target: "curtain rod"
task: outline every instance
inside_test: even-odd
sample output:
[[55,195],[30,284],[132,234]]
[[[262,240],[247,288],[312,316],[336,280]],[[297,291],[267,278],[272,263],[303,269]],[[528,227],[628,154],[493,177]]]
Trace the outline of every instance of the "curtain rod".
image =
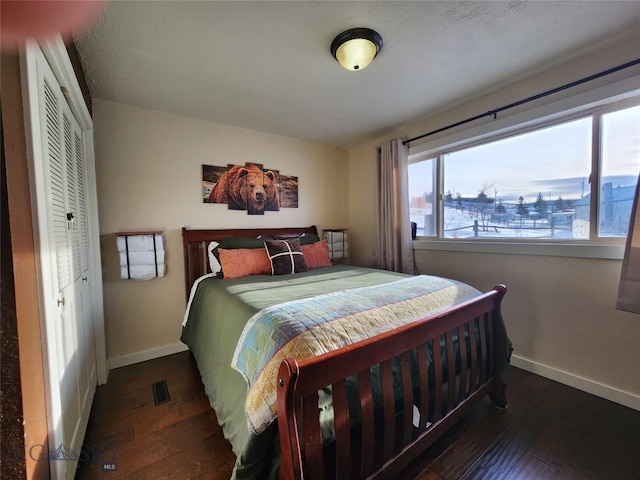
[[492,116],[496,119],[498,113],[515,107],[547,96],[602,77],[636,65],[640,63],[640,58],[626,63],[575,81],[535,95],[526,98],[521,100],[486,112],[446,126],[415,137],[403,141],[403,146],[409,143],[426,137],[479,119],[488,116]]

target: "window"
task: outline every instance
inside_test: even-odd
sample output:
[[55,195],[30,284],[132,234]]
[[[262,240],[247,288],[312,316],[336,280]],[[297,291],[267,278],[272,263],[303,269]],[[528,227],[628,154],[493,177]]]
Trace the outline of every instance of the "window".
[[428,158],[415,163],[410,163],[408,177],[410,197],[410,213],[411,221],[417,223],[417,236],[432,236],[436,234],[436,226],[435,217],[436,205],[435,201],[436,169],[436,158]]
[[631,212],[640,163],[640,106],[636,106],[602,115],[602,158],[600,182],[600,189],[601,193],[599,219],[599,236],[610,237],[626,237],[629,227]]
[[410,157],[409,174],[410,219],[417,223],[417,235],[443,239],[579,241],[626,237],[640,164],[640,105],[627,103],[593,109],[560,121],[542,124],[528,130],[490,138],[482,142],[458,145],[455,149],[442,148],[435,152]]

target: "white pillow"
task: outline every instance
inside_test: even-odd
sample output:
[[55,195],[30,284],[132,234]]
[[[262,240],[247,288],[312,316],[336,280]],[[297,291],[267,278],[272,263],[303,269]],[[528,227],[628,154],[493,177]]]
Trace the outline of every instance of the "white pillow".
[[207,248],[208,254],[209,263],[212,273],[217,274],[222,270],[221,265],[218,260],[213,253],[213,251],[219,244],[219,242],[213,241],[209,243]]

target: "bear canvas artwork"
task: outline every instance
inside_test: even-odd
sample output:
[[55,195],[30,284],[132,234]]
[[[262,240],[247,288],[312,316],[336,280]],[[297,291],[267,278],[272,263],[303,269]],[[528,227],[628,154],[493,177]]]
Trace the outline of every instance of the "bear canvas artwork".
[[227,171],[222,174],[212,189],[209,196],[209,203],[227,203],[229,210],[245,210],[252,215],[263,215],[265,210],[278,211],[279,207],[276,173],[270,170],[264,171],[262,165],[248,162],[246,165],[229,165]]
[[[204,204],[210,202],[209,198],[212,190],[222,175],[227,171],[228,167],[226,166],[220,166],[202,165],[202,196]],[[226,197],[221,203],[227,203]]]
[[298,176],[279,175],[279,192],[280,196],[279,198],[281,207],[286,208],[298,208]]
[[[281,175],[278,170],[266,169],[260,164],[248,162],[244,165],[229,165],[225,167],[202,165],[202,190],[204,203],[212,203],[227,204],[229,210],[244,210],[251,215],[264,215],[264,211],[279,211],[280,207],[289,208],[297,208],[297,177],[282,176],[286,180],[285,191],[286,203],[282,204],[281,199]],[[291,178],[296,178],[295,188],[292,188]]]

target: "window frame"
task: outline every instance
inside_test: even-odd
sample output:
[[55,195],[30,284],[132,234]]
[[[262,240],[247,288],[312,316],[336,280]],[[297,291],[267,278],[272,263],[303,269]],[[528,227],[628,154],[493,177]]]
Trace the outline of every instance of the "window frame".
[[[418,236],[413,243],[414,249],[464,251],[486,253],[502,253],[623,259],[626,237],[598,237],[600,199],[601,149],[601,119],[604,114],[640,105],[640,76],[635,76],[535,108],[521,111],[510,116],[489,121],[482,125],[464,130],[417,145],[411,145],[409,149],[409,164],[431,159],[436,159],[434,188],[434,197],[438,201],[434,210],[435,222],[435,236]],[[456,239],[442,237],[444,222],[444,197],[443,156],[447,154],[586,117],[592,117],[592,149],[590,187],[591,194],[589,239],[564,240],[560,239],[472,238]]]

